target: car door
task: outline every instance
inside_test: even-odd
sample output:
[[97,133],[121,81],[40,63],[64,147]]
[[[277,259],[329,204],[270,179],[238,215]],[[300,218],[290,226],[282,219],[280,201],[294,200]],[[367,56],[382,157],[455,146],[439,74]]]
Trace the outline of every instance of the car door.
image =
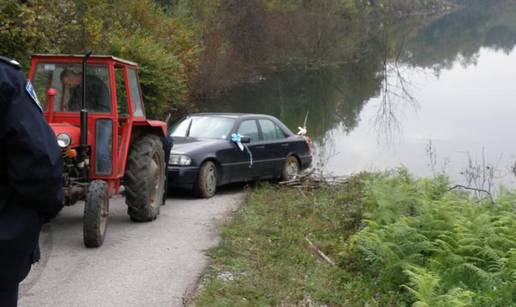
[[287,140],[286,135],[279,126],[269,119],[259,119],[258,121],[262,139],[260,143],[264,146],[263,150],[264,170],[262,177],[270,178],[279,176],[287,157],[289,150],[289,143]]
[[243,181],[255,179],[259,176],[259,169],[261,166],[263,158],[263,153],[264,145],[259,144],[260,136],[256,119],[248,119],[241,121],[236,130],[236,132],[243,136],[248,136],[252,142],[243,145],[248,147],[252,154],[253,165],[250,165],[250,156],[246,149],[242,150],[234,143],[234,149],[235,153],[234,157],[235,161],[232,163],[231,170],[231,177],[235,179],[234,181]]

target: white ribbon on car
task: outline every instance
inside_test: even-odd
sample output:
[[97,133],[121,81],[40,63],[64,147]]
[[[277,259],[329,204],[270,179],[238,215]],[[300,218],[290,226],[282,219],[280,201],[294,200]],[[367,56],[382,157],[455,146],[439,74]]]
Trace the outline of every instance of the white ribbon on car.
[[298,127],[299,131],[298,131],[297,135],[305,136],[307,134],[307,130],[306,127]]
[[245,148],[249,155],[249,168],[251,168],[253,164],[253,157],[252,153],[246,144],[243,144],[241,141],[242,135],[241,135],[238,133],[233,133],[231,136],[231,141],[236,143],[238,147],[239,147],[241,151],[244,151],[244,147]]

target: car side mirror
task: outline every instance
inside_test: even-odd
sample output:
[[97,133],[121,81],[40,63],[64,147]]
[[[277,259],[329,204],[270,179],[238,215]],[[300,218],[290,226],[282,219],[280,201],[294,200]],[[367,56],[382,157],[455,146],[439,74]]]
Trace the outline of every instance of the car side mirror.
[[248,136],[241,136],[241,140],[240,138],[241,143],[249,143],[251,142],[251,138]]

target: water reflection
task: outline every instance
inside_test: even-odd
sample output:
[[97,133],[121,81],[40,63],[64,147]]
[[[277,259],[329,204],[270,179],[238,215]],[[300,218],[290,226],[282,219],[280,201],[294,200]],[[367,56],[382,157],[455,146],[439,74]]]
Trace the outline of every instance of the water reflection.
[[477,64],[479,50],[484,47],[510,54],[515,46],[516,38],[516,5],[507,3],[495,4],[489,2],[483,5],[476,5],[467,9],[457,11],[437,19],[418,29],[414,37],[408,41],[406,51],[403,55],[403,61],[419,67],[431,68],[438,74],[441,69],[449,69],[458,61],[464,66]]
[[[516,77],[509,67],[516,67],[516,5],[492,4],[454,12],[445,16],[381,25],[380,30],[362,40],[360,56],[350,52],[342,59],[319,69],[294,70],[260,74],[258,78],[231,88],[217,98],[204,100],[204,109],[210,111],[269,113],[278,117],[294,131],[303,123],[305,115],[309,112],[308,129],[318,146],[318,161],[336,174],[346,174],[366,169],[382,169],[404,165],[419,175],[433,175],[426,149],[430,139],[438,155],[434,159],[439,168],[445,168],[455,180],[464,181],[464,169],[470,161],[487,161],[499,170],[496,176],[506,184],[513,184],[512,179],[506,175],[516,159],[516,145],[509,140],[516,139],[516,122],[512,119],[516,111],[516,106],[513,102],[516,92],[514,85]],[[338,54],[331,50],[327,53]]]
[[430,139],[437,154],[435,163],[438,169],[445,168],[455,181],[466,181],[462,173],[467,169],[470,159],[475,165],[484,164],[490,164],[497,170],[495,179],[510,185],[514,183],[511,177],[505,176],[516,159],[516,144],[510,140],[516,139],[516,122],[514,118],[516,106],[513,102],[516,95],[516,88],[512,85],[516,80],[516,75],[506,67],[516,67],[516,51],[508,55],[485,48],[479,51],[477,65],[465,68],[458,61],[449,69],[441,71],[439,77],[417,72],[407,73],[407,77],[419,86],[412,93],[417,100],[420,108],[417,113],[409,112],[402,113],[399,117],[401,125],[397,140],[388,147],[379,145],[375,140],[378,132],[370,127],[375,120],[379,107],[383,102],[380,96],[369,100],[360,115],[360,125],[350,133],[343,133],[334,128],[328,135],[338,140],[333,151],[340,153],[326,163],[327,169],[335,170],[338,175],[365,169],[373,170],[396,167],[404,164],[412,171],[420,175],[431,176],[430,162],[425,149]]
[[338,126],[345,132],[351,132],[358,124],[358,116],[361,112],[365,102],[372,97],[378,95],[382,79],[380,75],[376,76],[377,66],[365,60],[332,68],[326,68],[314,71],[292,71],[266,75],[262,81],[254,84],[243,84],[232,89],[220,98],[206,101],[205,109],[218,111],[260,113],[274,114],[289,126],[293,131],[297,131],[297,127],[303,124],[305,116],[309,112],[308,125],[310,134],[317,139],[323,137],[326,132]]

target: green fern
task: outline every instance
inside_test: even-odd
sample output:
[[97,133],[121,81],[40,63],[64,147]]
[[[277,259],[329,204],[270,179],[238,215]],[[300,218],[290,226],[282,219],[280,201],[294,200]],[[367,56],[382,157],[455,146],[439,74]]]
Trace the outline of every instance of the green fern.
[[413,295],[416,300],[412,306],[433,306],[438,307],[467,306],[471,305],[474,293],[460,288],[454,288],[441,295],[440,292],[440,277],[435,273],[419,267],[414,266],[410,266],[403,272],[408,275],[412,286],[402,285],[402,287],[408,290]]
[[347,254],[355,259],[360,258],[363,262],[361,269],[372,277],[379,290],[391,292],[402,286],[412,295],[403,299],[405,303],[413,303],[413,306],[463,306],[470,305],[493,306],[509,306],[515,303],[516,293],[516,207],[515,194],[507,191],[501,191],[500,197],[494,204],[479,202],[464,193],[447,193],[441,184],[447,180],[436,182],[428,179],[415,180],[403,172],[398,172],[376,177],[365,184],[364,203],[368,206],[364,215],[367,219],[364,228],[351,237],[349,247],[351,252]]

